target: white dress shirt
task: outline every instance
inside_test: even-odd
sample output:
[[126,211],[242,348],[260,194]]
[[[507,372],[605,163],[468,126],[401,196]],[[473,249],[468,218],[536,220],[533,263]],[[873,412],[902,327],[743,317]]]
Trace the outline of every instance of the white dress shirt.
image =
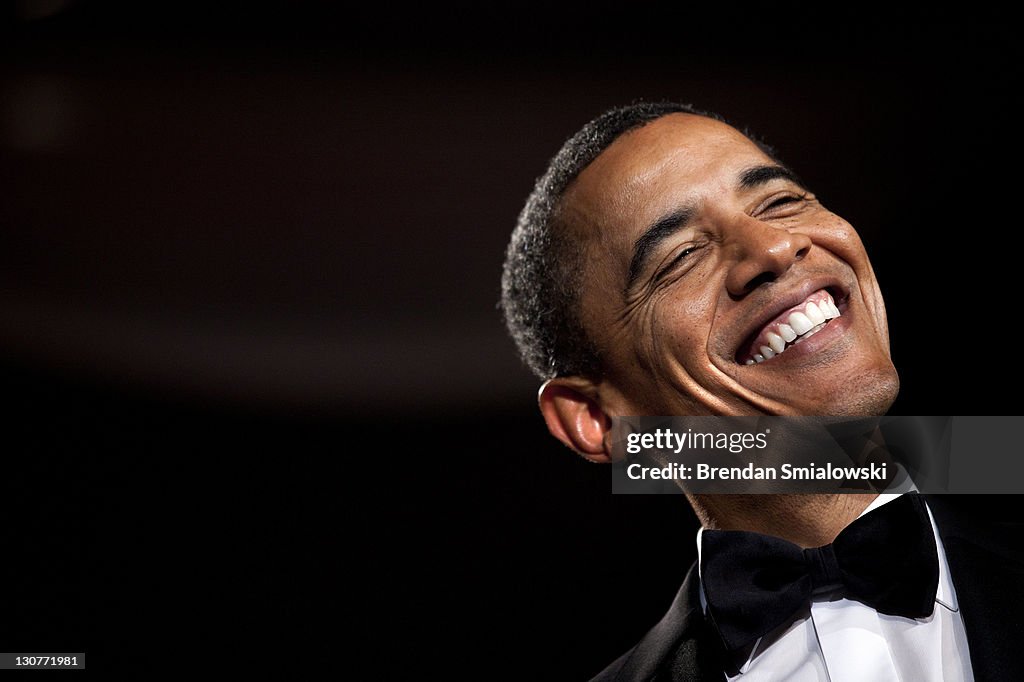
[[[818,595],[791,620],[758,640],[735,676],[725,675],[730,682],[790,681],[795,682],[846,682],[850,681],[891,682],[973,682],[966,635],[942,543],[929,509],[929,515],[938,553],[939,575],[935,609],[929,618],[917,619],[882,614],[860,602],[832,595]],[[861,517],[900,495],[880,494],[862,513]],[[697,536],[699,566],[702,531]],[[701,603],[706,613],[707,603],[701,589]]]

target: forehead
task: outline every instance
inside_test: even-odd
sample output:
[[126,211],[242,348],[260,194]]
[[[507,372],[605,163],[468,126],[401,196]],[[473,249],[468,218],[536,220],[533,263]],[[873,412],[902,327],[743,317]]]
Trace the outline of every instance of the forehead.
[[727,124],[702,116],[679,113],[662,117],[642,127],[623,134],[582,171],[565,196],[563,206],[572,213],[584,217],[583,225],[605,229],[612,226],[623,228],[629,225],[645,224],[683,201],[700,200],[732,188],[739,174],[750,166],[772,162],[770,158],[745,136]]

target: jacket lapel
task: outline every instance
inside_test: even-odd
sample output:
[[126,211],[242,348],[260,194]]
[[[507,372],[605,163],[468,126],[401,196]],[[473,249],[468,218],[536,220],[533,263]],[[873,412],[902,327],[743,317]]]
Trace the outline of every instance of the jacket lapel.
[[718,664],[716,649],[702,611],[699,598],[699,580],[696,562],[691,567],[670,609],[658,624],[654,626],[634,649],[626,657],[615,678],[620,681],[635,680],[670,680],[674,682],[700,682],[713,680],[719,682],[722,678],[721,668]]

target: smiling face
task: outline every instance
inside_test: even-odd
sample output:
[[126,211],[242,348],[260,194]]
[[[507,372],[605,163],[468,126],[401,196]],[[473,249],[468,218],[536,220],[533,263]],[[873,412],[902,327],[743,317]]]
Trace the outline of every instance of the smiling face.
[[891,362],[883,301],[864,247],[852,226],[826,208],[789,173],[737,130],[711,119],[689,114],[670,114],[619,137],[582,172],[563,197],[559,222],[583,243],[586,256],[582,277],[581,319],[600,356],[603,374],[595,389],[602,408],[610,415],[769,414],[883,414],[898,391],[898,378]]

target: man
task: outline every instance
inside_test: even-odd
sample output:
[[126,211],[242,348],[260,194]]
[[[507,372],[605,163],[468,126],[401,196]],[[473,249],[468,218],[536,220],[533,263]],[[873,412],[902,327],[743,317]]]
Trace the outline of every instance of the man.
[[[538,400],[550,433],[593,463],[612,461],[611,418],[636,415],[879,415],[889,410],[900,385],[891,359],[885,308],[871,264],[854,227],[828,209],[764,146],[715,117],[678,104],[638,104],[604,113],[570,139],[538,182],[522,213],[507,252],[502,284],[504,317],[525,361],[544,381]],[[615,661],[598,679],[903,680],[1013,679],[1012,646],[1021,640],[1024,574],[1019,549],[942,498],[861,495],[689,495],[701,525],[698,563],[690,571],[669,613],[638,645]],[[862,554],[854,536],[898,535],[886,551],[898,567],[870,569],[899,576],[902,583],[866,593],[836,556]],[[809,566],[797,601],[748,590],[768,574],[756,545]]]

